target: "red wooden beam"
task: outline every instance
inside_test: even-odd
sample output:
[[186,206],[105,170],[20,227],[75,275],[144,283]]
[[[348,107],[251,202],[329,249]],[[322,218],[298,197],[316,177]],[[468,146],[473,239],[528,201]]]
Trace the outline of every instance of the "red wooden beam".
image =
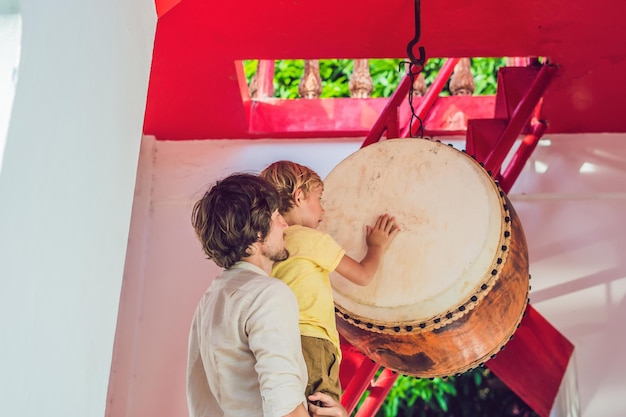
[[[287,99],[270,98],[252,101],[249,107],[249,130],[246,134],[246,138],[324,138],[367,137],[388,103],[388,98],[351,99],[347,98],[300,99]],[[492,117],[495,96],[450,96],[438,98],[424,121],[426,134],[439,136],[464,135],[468,119]],[[402,114],[397,115],[397,108],[390,108],[386,111],[390,118],[400,124],[409,123],[404,107],[400,109]],[[422,97],[416,97],[414,103],[419,104]],[[387,132],[387,137],[392,137],[393,129]],[[375,136],[371,143],[377,142],[380,136]],[[388,128],[382,122],[382,133]],[[407,106],[405,98],[401,102],[401,106]]]

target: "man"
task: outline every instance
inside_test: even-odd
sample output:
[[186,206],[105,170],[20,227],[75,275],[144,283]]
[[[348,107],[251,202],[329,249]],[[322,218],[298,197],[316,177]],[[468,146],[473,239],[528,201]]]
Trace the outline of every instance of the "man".
[[[273,263],[289,257],[284,245],[284,234],[287,224],[278,212],[279,197],[272,185],[259,177],[247,174],[236,174],[217,182],[195,205],[192,214],[192,224],[207,256],[226,270],[213,281],[201,299],[194,315],[190,333],[187,378],[187,394],[190,417],[236,417],[271,416],[308,417],[304,393],[307,380],[306,368],[301,352],[297,302],[291,290],[279,280],[269,277]],[[316,393],[309,397],[311,401],[320,401],[323,406],[309,405],[311,415],[346,417],[345,408],[324,393]]]

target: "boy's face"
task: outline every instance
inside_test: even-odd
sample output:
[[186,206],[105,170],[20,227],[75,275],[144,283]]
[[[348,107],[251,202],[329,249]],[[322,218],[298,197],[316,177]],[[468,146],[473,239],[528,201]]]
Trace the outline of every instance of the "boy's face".
[[317,186],[313,187],[308,195],[301,203],[301,213],[303,225],[310,228],[317,229],[323,218],[324,212],[321,202],[323,190],[322,184]]

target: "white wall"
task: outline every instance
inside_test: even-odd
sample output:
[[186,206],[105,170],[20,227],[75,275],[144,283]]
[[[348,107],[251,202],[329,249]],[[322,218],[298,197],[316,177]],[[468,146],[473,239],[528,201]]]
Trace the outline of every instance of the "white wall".
[[[144,138],[121,305],[108,414],[112,417],[150,416],[154,417],[185,416],[185,369],[187,337],[190,319],[198,299],[219,269],[204,258],[190,225],[190,207],[215,180],[236,171],[257,172],[274,160],[291,159],[309,166],[324,176],[341,160],[359,148],[361,141],[270,140],[162,142]],[[626,409],[621,397],[626,390],[626,356],[619,354],[626,338],[620,318],[626,317],[626,223],[620,221],[626,211],[626,139],[625,135],[552,136],[550,146],[539,146],[510,194],[527,234],[532,278],[531,301],[535,308],[575,345],[582,415],[586,417],[624,417]]]
[[110,370],[113,342],[124,263],[156,19],[153,0],[49,1],[21,0],[22,36],[19,74],[0,180],[0,416],[35,416],[82,417],[103,415]]
[[529,243],[532,291],[530,297],[532,305],[575,345],[576,364],[582,416],[615,417],[626,415],[626,405],[622,399],[626,389],[626,357],[622,352],[626,339],[623,320],[626,316],[626,224],[623,219],[626,208],[626,148],[625,135],[579,135],[552,139],[551,146],[538,147],[525,171],[512,190],[512,200],[522,219]]
[[311,166],[324,176],[338,163],[360,145],[360,141],[322,140],[238,140],[166,142],[147,137],[143,140],[133,213],[113,362],[107,412],[108,417],[163,416],[186,416],[185,384],[186,352],[190,319],[197,302],[213,277],[219,274],[220,269],[206,259],[194,235],[190,220],[191,206],[215,180],[236,171],[257,172],[276,159],[290,159]]
[[[19,62],[19,58],[21,35],[21,16],[18,9],[17,4],[7,4],[0,2],[0,114],[0,172],[2,167],[3,154],[15,90],[15,86],[17,79],[17,70]],[[16,0],[10,0],[16,3]]]

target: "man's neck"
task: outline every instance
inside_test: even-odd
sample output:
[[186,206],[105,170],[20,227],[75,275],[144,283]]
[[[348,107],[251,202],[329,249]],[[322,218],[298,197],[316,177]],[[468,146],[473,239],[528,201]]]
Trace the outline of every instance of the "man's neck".
[[248,262],[260,268],[265,271],[269,276],[272,269],[273,263],[270,259],[260,254],[260,251],[256,250],[255,254],[247,257],[241,258],[241,261]]

